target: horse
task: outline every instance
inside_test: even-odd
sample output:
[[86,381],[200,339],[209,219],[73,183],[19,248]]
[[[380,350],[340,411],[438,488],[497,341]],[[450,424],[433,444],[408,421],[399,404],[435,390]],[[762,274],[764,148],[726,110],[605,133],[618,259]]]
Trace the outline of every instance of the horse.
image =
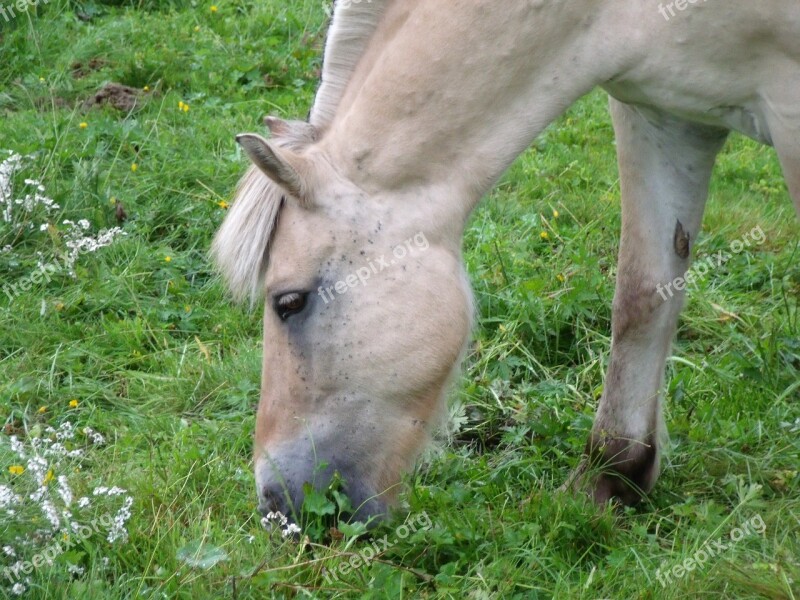
[[213,256],[236,300],[264,301],[262,381],[254,444],[254,469],[260,511],[297,515],[307,484],[322,490],[338,473],[360,520],[381,519],[396,503],[403,475],[413,466],[440,420],[449,383],[456,377],[473,321],[473,300],[461,253],[462,235],[471,211],[516,157],[576,100],[599,86],[607,92],[617,145],[622,216],[616,285],[612,308],[610,357],[595,419],[578,465],[565,485],[567,490],[585,492],[597,503],[635,504],[651,491],[658,477],[666,430],[662,414],[663,374],[686,291],[680,285],[663,294],[664,284],[680,280],[690,267],[715,159],[731,130],[775,147],[796,209],[800,212],[800,5],[794,0],[632,0],[509,0],[501,6],[489,0],[340,0],[335,7],[325,47],[320,87],[306,121],[266,118],[271,139],[249,132],[235,137],[252,163],[212,244]]

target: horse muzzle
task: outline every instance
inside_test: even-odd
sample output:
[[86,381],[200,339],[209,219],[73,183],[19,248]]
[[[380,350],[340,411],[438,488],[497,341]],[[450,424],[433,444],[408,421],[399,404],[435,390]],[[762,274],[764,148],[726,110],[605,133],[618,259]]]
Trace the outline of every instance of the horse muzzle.
[[[388,514],[388,503],[360,476],[352,465],[333,459],[326,460],[320,456],[304,458],[295,454],[264,454],[256,460],[255,473],[258,501],[258,510],[264,516],[274,513],[280,513],[294,523],[301,523],[304,503],[308,486],[322,494],[326,494],[335,478],[341,481],[339,491],[345,493],[350,500],[351,509],[342,511],[339,517],[349,521],[378,522]],[[339,513],[340,507],[335,509]]]

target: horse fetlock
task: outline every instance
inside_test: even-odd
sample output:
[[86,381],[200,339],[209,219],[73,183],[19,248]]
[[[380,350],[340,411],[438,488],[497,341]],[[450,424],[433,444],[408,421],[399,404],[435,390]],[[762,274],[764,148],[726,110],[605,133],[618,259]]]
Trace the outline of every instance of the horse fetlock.
[[585,449],[586,467],[584,478],[587,490],[596,503],[602,504],[615,499],[626,505],[636,504],[653,488],[659,472],[659,455],[655,436],[651,435],[643,440],[637,440],[633,437],[601,431],[592,431]]

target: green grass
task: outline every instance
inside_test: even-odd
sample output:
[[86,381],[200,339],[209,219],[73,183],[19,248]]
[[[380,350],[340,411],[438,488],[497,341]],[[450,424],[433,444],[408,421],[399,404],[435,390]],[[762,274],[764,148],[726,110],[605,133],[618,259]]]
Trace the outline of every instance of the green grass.
[[[758,224],[766,234],[766,243],[734,257],[725,268],[713,272],[691,293],[668,368],[667,413],[672,439],[662,478],[647,503],[619,514],[554,492],[578,460],[602,387],[610,340],[610,311],[619,227],[619,193],[611,125],[600,92],[585,98],[535,142],[476,211],[465,238],[466,257],[481,314],[463,377],[452,397],[453,441],[431,453],[410,477],[402,505],[412,519],[429,516],[431,527],[401,536],[402,515],[374,535],[397,541],[376,560],[334,580],[323,576],[372,544],[358,530],[340,526],[346,538],[321,545],[319,528],[308,543],[267,536],[258,522],[250,458],[260,374],[260,315],[231,304],[205,255],[245,161],[232,140],[237,132],[260,129],[260,117],[269,113],[298,118],[306,114],[316,86],[325,21],[322,3],[236,0],[210,4],[179,0],[107,3],[54,0],[7,24],[0,18],[0,149],[36,155],[22,177],[38,178],[61,208],[50,217],[51,231],[11,227],[0,221],[0,274],[0,286],[28,278],[41,254],[45,262],[65,252],[65,220],[89,219],[93,230],[115,226],[113,199],[121,200],[129,216],[123,237],[96,252],[80,255],[73,278],[64,270],[14,297],[0,296],[0,485],[19,485],[8,440],[66,422],[100,431],[108,441],[77,461],[58,463],[77,492],[99,484],[123,486],[134,499],[127,544],[109,544],[99,533],[30,575],[28,598],[390,597],[515,598],[797,598],[800,594],[800,372],[798,224],[773,151],[734,136],[719,161],[698,254],[722,251]],[[763,518],[764,534],[749,536],[662,589],[655,569],[672,567],[756,517]],[[84,111],[80,104],[109,80],[148,91],[130,114],[106,107]],[[34,511],[0,523],[0,548],[22,534],[37,543],[42,515]],[[84,576],[70,576],[66,563],[83,566]],[[0,577],[0,598],[10,594],[10,585]],[[11,561],[0,552],[0,568]]]

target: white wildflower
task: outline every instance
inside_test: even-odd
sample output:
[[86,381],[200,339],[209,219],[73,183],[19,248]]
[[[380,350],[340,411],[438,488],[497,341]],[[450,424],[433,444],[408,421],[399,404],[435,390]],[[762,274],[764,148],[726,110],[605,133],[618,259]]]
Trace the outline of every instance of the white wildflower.
[[21,499],[19,495],[15,494],[11,488],[4,485],[0,485],[0,508],[6,508],[20,503]]
[[21,458],[25,458],[24,445],[15,435],[10,437],[11,450],[17,454]]
[[[29,162],[31,157],[24,157],[10,151],[9,157],[0,163],[0,207],[4,221],[10,224],[13,220],[14,206],[20,206],[26,214],[30,214],[38,207],[43,207],[46,215],[61,207],[44,194],[45,188],[39,180],[29,178],[23,179],[24,187],[33,188],[33,193],[27,193],[24,197],[14,198],[13,176],[24,168],[27,158]],[[25,222],[20,219],[20,223]]]
[[301,532],[301,528],[294,523],[289,523],[282,533],[282,537],[287,537],[291,535],[296,534]]
[[42,512],[47,520],[49,521],[52,526],[53,530],[59,530],[61,526],[61,523],[56,510],[51,500],[47,499],[42,501],[41,506]]
[[72,428],[72,424],[69,422],[64,422],[59,428],[59,430],[56,434],[56,439],[61,440],[74,439],[74,432]]
[[73,497],[71,490],[70,490],[66,476],[61,475],[57,478],[58,486],[58,493],[62,500],[65,505],[68,506],[72,503]]
[[26,589],[24,585],[23,584],[18,582],[13,585],[11,589],[11,592],[13,595],[20,596],[25,593]]
[[123,505],[114,517],[114,521],[109,531],[107,538],[109,543],[114,543],[118,540],[121,540],[124,544],[128,539],[128,533],[125,527],[126,523],[131,516],[131,507],[133,502],[133,498],[129,496],[124,499]]
[[10,153],[9,157],[0,163],[0,203],[7,205],[3,212],[4,220],[8,223],[11,219],[11,204],[13,191],[12,176],[21,168],[22,162],[22,157],[14,153]]
[[262,520],[262,522],[278,521],[281,527],[285,526],[288,522],[288,518],[279,511],[269,512]]
[[66,219],[63,223],[68,226],[68,230],[65,234],[65,244],[69,251],[64,261],[70,274],[74,276],[74,266],[80,254],[94,252],[101,248],[108,246],[113,242],[116,237],[123,235],[128,235],[119,227],[115,227],[108,229],[101,229],[96,236],[85,236],[84,232],[86,228],[81,225],[84,223],[88,225],[88,221],[83,220],[77,225],[73,222]]
[[48,464],[47,460],[40,456],[34,456],[27,462],[27,469],[33,474],[36,481],[39,486],[44,485],[46,475],[48,471]]
[[282,529],[282,535],[284,538],[297,533],[301,532],[300,527],[293,523],[289,523],[288,518],[278,511],[275,512],[270,512],[260,520],[261,524],[265,529],[269,529],[276,524]]
[[101,445],[105,443],[105,440],[101,433],[95,431],[89,427],[84,427],[83,432],[90,440],[94,445]]
[[62,443],[58,442],[52,444],[49,448],[45,450],[45,454],[50,455],[62,456],[66,455],[67,451],[65,446]]
[[47,486],[38,486],[34,492],[29,495],[29,499],[34,503],[39,503],[47,494]]

